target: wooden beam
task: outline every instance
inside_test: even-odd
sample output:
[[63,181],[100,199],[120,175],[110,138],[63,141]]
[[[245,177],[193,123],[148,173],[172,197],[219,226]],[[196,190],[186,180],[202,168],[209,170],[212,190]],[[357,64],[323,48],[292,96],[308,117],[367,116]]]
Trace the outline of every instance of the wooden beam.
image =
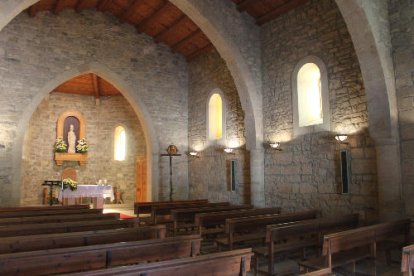
[[56,2],[53,9],[53,13],[56,15],[58,15],[63,8],[63,2],[65,1],[61,0],[56,0]]
[[146,2],[143,0],[133,0],[124,11],[122,15],[120,16],[120,20],[121,22],[125,22],[126,20],[130,15],[132,13],[136,10],[137,10]]
[[98,4],[96,8],[99,11],[104,11],[109,3],[110,3],[110,0],[100,0],[98,3]]
[[291,0],[289,1],[275,9],[272,10],[256,19],[256,24],[261,25],[271,20],[276,18],[281,15],[308,2],[310,0]]
[[35,7],[36,4],[35,4],[31,6],[30,6],[28,10],[28,13],[30,17],[35,17],[37,12],[37,9]]
[[207,45],[193,52],[186,56],[186,59],[189,61],[193,60],[196,57],[202,54],[210,51],[215,48],[214,47],[212,43],[211,45],[210,41]]
[[176,50],[190,41],[195,37],[201,33],[202,33],[201,29],[198,29],[193,32],[179,41],[172,45],[171,46],[172,50],[175,52]]
[[163,1],[162,3],[155,12],[148,17],[143,20],[136,25],[136,28],[138,32],[143,32],[143,30],[148,25],[161,14],[165,11],[165,9],[171,5],[172,4],[168,1]]
[[100,97],[100,89],[98,77],[96,74],[91,73],[93,88],[94,95],[96,99],[99,99]]
[[163,36],[169,33],[175,29],[178,26],[187,20],[187,16],[183,14],[183,15],[176,19],[172,24],[172,25],[162,31],[155,36],[154,37],[155,42],[157,42],[158,43],[162,41]]
[[84,2],[83,0],[78,0],[75,6],[75,8],[76,12],[80,12],[82,10]]
[[246,10],[246,9],[248,6],[258,0],[244,0],[238,4],[237,7],[237,8],[240,12]]

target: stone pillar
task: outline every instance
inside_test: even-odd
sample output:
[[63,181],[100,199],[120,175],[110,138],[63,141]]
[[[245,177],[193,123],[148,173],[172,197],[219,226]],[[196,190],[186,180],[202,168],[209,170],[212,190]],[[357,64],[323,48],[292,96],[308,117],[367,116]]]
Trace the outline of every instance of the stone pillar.
[[376,150],[377,158],[377,168],[378,198],[379,218],[382,220],[387,220],[394,219],[400,216],[404,213],[404,204],[403,197],[401,173],[400,148],[399,143],[389,140],[377,140]]
[[251,204],[257,207],[265,207],[265,200],[264,177],[264,148],[257,148],[250,150],[250,163],[251,185]]

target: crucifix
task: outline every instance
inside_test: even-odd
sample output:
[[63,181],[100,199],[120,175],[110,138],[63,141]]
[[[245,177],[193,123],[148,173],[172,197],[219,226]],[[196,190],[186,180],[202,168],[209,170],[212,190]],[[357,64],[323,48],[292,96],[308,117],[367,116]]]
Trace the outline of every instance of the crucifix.
[[182,155],[177,153],[178,151],[176,147],[177,146],[171,145],[167,148],[167,154],[161,154],[162,157],[168,156],[169,158],[169,181],[170,191],[169,200],[172,201],[173,191],[172,174],[173,176],[172,165],[172,160],[174,156],[180,156]]

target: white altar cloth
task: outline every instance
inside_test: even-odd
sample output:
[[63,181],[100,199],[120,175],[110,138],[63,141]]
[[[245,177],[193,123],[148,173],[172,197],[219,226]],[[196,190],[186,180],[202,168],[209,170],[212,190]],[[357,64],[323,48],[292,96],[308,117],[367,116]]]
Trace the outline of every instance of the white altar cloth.
[[[63,191],[63,198],[76,198],[85,197],[100,198],[104,199],[105,198],[110,197],[111,201],[113,201],[115,197],[114,198],[114,194],[113,189],[111,185],[77,185],[77,189],[74,191],[72,191],[68,188],[64,190]],[[62,192],[60,192],[59,195],[59,199],[61,202],[62,198]]]

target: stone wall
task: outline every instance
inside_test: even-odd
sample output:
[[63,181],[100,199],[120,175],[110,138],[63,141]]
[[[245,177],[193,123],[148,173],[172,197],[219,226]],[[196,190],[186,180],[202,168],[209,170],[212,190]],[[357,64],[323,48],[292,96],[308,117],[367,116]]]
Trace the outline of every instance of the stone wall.
[[[152,153],[156,161],[159,155],[172,142],[180,148],[187,148],[188,113],[187,106],[188,76],[186,60],[180,55],[174,54],[164,45],[154,43],[152,39],[146,35],[137,33],[133,26],[120,23],[118,19],[110,15],[94,11],[83,11],[79,13],[72,11],[62,11],[58,17],[48,12],[40,12],[32,19],[25,13],[20,14],[0,32],[0,145],[0,193],[0,206],[18,200],[19,183],[18,177],[12,178],[20,166],[21,159],[18,153],[22,146],[17,144],[27,127],[26,123],[41,100],[54,88],[49,85],[57,80],[61,82],[76,75],[68,75],[70,71],[80,75],[83,70],[88,70],[90,64],[95,64],[97,68],[103,68],[111,73],[119,83],[112,83],[117,87],[121,86],[128,89],[124,93],[134,108],[142,107],[141,111],[145,116],[145,126],[153,130],[153,139],[148,141],[157,152]],[[186,198],[188,191],[188,176],[186,155],[176,163],[177,168],[175,178],[177,198]],[[160,189],[154,189],[161,193],[168,188],[168,161],[163,158],[153,171],[157,174],[152,179],[159,179]],[[13,164],[13,154],[17,161]],[[55,87],[61,83],[54,83]],[[157,199],[158,194],[152,196]]]
[[[145,137],[140,123],[134,111],[126,99],[121,96],[117,96],[106,98],[101,98],[100,105],[95,105],[95,97],[58,93],[54,92],[45,98],[32,116],[26,135],[24,148],[23,165],[23,173],[21,191],[21,205],[32,205],[41,204],[42,198],[40,186],[44,180],[60,179],[61,172],[66,167],[73,167],[77,170],[78,182],[86,184],[94,184],[100,179],[105,179],[114,186],[122,189],[125,203],[134,203],[135,195],[136,171],[136,157],[145,157]],[[56,138],[56,122],[61,112],[66,110],[77,110],[83,115],[86,121],[86,139],[89,145],[88,162],[85,166],[79,166],[77,162],[65,162],[63,166],[57,166],[53,160],[53,145]],[[125,127],[127,138],[127,153],[125,161],[114,161],[114,130],[119,124]]]
[[[233,203],[250,203],[250,164],[249,155],[245,148],[245,142],[244,114],[232,76],[218,53],[214,51],[190,62],[189,67],[190,84],[189,91],[189,149],[200,151],[200,158],[191,159],[189,163],[189,183],[190,197],[195,198],[207,197],[212,201],[229,201]],[[209,98],[215,89],[219,89],[222,93],[225,112],[225,141],[221,144],[212,143],[207,140],[207,109]],[[232,192],[227,188],[226,173],[226,160],[236,160],[236,191]],[[225,146],[239,148],[230,156],[222,151]]]
[[[359,212],[362,219],[373,219],[377,214],[376,158],[374,145],[368,134],[367,103],[358,61],[347,28],[335,3],[330,0],[313,1],[262,26],[262,47],[264,123],[266,141],[281,142],[282,152],[266,150],[265,165],[266,204],[280,206],[285,209],[294,210],[305,208],[320,208],[324,214]],[[293,139],[292,74],[296,65],[302,59],[312,54],[322,59],[327,67],[330,105],[331,132],[310,133]],[[339,146],[334,138],[335,133],[346,133],[351,135],[349,144],[340,146],[350,151],[351,160],[351,181],[350,194],[344,195],[340,194]]]
[[410,215],[414,215],[414,203],[412,199],[414,192],[414,85],[413,76],[414,66],[413,62],[414,52],[414,30],[412,27],[414,23],[414,2],[405,0],[389,0],[389,6],[391,31],[394,63],[398,104],[400,132],[401,146],[401,157],[402,175],[403,191],[406,213]]

